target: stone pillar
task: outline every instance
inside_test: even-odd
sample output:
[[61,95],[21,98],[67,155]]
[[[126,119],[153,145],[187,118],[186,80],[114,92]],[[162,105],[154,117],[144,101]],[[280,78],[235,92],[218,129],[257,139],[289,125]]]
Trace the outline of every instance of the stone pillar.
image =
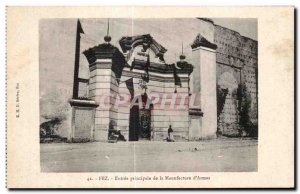
[[203,116],[198,122],[197,126],[201,126],[199,130],[201,132],[194,132],[198,137],[203,139],[210,138],[215,138],[217,130],[217,108],[216,75],[216,50],[217,46],[211,43],[199,34],[192,46],[193,51],[192,55],[193,65],[195,66],[193,74],[193,92],[195,96],[195,105],[200,106]]
[[89,93],[89,97],[98,103],[99,105],[96,110],[95,119],[95,132],[94,137],[95,141],[106,141],[108,138],[108,126],[111,121],[116,129],[117,121],[117,114],[113,105],[115,104],[115,99],[118,92],[118,88],[115,75],[111,68],[112,66],[112,59],[97,59],[93,65],[90,65],[90,70]]
[[110,123],[117,130],[118,117],[118,113],[117,109],[114,105],[118,93],[119,81],[125,64],[125,60],[123,54],[115,47],[109,43],[110,39],[105,38],[106,43],[104,43],[89,49],[83,52],[89,62],[90,75],[89,84],[89,98],[97,102],[99,105],[96,110],[95,117],[95,124],[94,141],[108,141],[108,131]]
[[72,127],[69,135],[69,139],[67,139],[71,142],[85,142],[92,141],[94,140],[95,120],[95,110],[98,105],[95,101],[89,100],[75,99],[71,99],[69,102],[72,107]]

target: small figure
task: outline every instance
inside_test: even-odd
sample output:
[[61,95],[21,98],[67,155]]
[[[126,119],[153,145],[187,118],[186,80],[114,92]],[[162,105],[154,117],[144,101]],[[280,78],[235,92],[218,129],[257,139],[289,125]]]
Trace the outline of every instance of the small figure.
[[170,124],[168,130],[168,134],[167,141],[170,142],[175,142],[173,134],[173,130],[171,125]]
[[108,142],[111,143],[116,143],[118,141],[126,141],[125,137],[122,135],[120,130],[114,129],[115,124],[116,124],[115,122],[111,120],[109,124],[108,135]]

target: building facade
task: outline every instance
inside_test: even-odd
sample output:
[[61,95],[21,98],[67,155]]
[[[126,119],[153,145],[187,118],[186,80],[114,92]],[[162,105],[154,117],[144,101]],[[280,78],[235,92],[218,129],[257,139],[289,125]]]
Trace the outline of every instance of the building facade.
[[[87,97],[69,100],[72,107],[72,128],[69,135],[71,142],[84,139],[88,141],[108,141],[109,129],[119,130],[127,141],[162,141],[166,139],[169,126],[173,129],[175,141],[196,141],[202,139],[216,138],[218,134],[225,135],[241,135],[240,117],[241,105],[246,103],[242,100],[239,91],[243,91],[243,99],[247,96],[249,106],[247,114],[250,118],[249,122],[257,123],[257,42],[251,39],[242,36],[238,33],[214,24],[211,19],[198,19],[208,27],[199,33],[191,44],[191,60],[187,61],[185,55],[180,55],[177,62],[168,65],[163,58],[168,49],[159,43],[149,34],[120,37],[119,48],[110,43],[111,36],[104,37],[104,42],[83,52],[89,63],[90,76],[87,82]],[[209,38],[205,32],[203,32],[209,31]]]

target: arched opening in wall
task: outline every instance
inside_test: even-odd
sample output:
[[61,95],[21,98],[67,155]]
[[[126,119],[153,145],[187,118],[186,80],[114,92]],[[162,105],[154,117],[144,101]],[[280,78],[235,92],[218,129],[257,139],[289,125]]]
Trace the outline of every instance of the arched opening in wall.
[[135,105],[132,106],[130,110],[129,125],[129,141],[150,140],[151,140],[151,110],[153,109],[153,105],[148,97],[147,93],[145,93],[139,96],[136,96],[134,101]]
[[224,135],[227,136],[234,136],[238,135],[239,132],[238,127],[238,120],[237,99],[236,94],[239,82],[233,74],[233,72],[229,72],[227,71],[223,73],[222,73],[218,80],[217,84],[218,84],[217,90],[218,98],[218,134]]

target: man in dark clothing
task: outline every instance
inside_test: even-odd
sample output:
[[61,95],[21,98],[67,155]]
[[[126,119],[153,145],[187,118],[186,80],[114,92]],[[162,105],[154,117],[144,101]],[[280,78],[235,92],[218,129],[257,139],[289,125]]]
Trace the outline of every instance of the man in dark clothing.
[[175,140],[174,139],[172,126],[170,124],[168,130],[168,134],[167,141],[170,142],[174,142]]

